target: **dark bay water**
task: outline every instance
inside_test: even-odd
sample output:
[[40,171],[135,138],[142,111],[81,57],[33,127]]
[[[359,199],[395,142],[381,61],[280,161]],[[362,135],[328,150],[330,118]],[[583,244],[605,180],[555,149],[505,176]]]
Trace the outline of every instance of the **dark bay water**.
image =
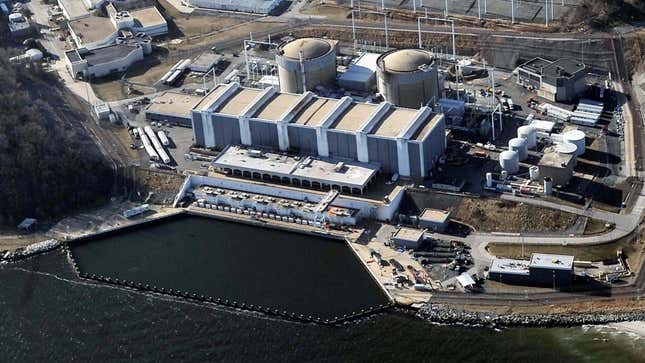
[[389,302],[386,297],[344,242],[325,238],[298,234],[193,216],[183,216],[158,224],[150,225],[73,246],[72,250],[81,271],[208,296],[272,308],[299,314],[332,318]]
[[[103,284],[97,284],[77,279],[63,251],[54,251],[25,261],[0,266],[0,362],[70,362],[135,361],[139,362],[174,361],[202,362],[207,361],[235,361],[250,362],[271,361],[288,362],[317,361],[340,362],[350,361],[517,362],[644,362],[645,352],[644,342],[624,336],[577,328],[561,329],[511,329],[498,332],[480,328],[436,326],[396,311],[338,327],[328,327],[269,318],[263,315],[186,302],[178,299],[143,293]],[[304,254],[309,245],[305,244],[299,252]],[[261,230],[256,235],[265,236],[267,231]]]

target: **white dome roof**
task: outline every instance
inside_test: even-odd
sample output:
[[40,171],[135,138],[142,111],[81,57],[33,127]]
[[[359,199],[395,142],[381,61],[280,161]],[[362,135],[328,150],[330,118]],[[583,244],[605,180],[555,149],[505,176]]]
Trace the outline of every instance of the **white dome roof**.
[[320,57],[328,53],[332,49],[332,45],[328,41],[317,38],[301,38],[292,41],[284,45],[281,49],[285,57],[296,59],[300,59],[300,52],[302,52],[304,59],[312,59]]
[[385,54],[382,59],[382,63],[384,71],[401,72],[416,72],[421,66],[433,64],[433,57],[431,52],[419,49],[401,49]]

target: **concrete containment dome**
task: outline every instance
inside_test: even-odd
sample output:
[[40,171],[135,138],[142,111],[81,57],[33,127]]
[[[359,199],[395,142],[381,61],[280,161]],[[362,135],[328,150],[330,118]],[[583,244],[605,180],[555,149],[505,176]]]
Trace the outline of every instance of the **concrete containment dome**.
[[414,72],[419,71],[419,68],[425,66],[432,66],[434,59],[431,52],[419,49],[403,49],[401,50],[396,50],[384,53],[377,61],[377,63],[382,70],[390,72]]
[[440,93],[437,67],[432,52],[420,49],[402,49],[389,51],[378,57],[377,62],[378,89],[386,101],[400,107],[419,108],[426,105],[430,102],[437,103],[440,97]]
[[280,91],[284,93],[302,93],[308,90],[313,90],[317,86],[330,86],[334,84],[336,79],[336,42],[332,40],[316,38],[300,38],[280,45],[276,57],[276,62],[278,66],[278,74],[280,86]]
[[573,144],[577,147],[576,154],[578,156],[584,154],[586,149],[585,139],[586,137],[584,132],[580,130],[572,130],[564,133],[563,136],[566,141]]
[[283,45],[279,48],[283,55],[284,56],[293,59],[300,60],[300,52],[302,52],[304,59],[312,59],[320,57],[328,53],[332,48],[331,44],[326,40],[314,38],[303,38],[294,40]]

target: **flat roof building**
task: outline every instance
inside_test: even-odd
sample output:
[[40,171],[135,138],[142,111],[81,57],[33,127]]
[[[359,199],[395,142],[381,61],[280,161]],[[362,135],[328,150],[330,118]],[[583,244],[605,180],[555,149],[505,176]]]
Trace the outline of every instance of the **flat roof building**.
[[65,52],[65,63],[72,77],[79,79],[85,79],[100,78],[116,72],[123,72],[129,68],[132,64],[143,59],[145,54],[149,54],[151,50],[150,38],[144,35],[126,39],[122,42],[89,50],[86,48],[81,48]]
[[437,232],[444,232],[449,222],[450,212],[448,211],[433,209],[425,208],[419,217],[419,226],[426,229]]
[[397,230],[392,237],[392,241],[397,245],[402,246],[406,248],[410,248],[414,249],[419,247],[419,245],[423,242],[425,230],[420,229],[408,228],[402,227]]
[[241,12],[261,14],[269,14],[271,13],[282,4],[283,0],[255,0],[241,1],[219,0],[189,0],[188,2],[192,7],[201,8],[213,9],[236,12]]
[[554,146],[548,147],[545,149],[542,157],[538,163],[539,173],[540,177],[547,177],[553,180],[554,185],[567,185],[573,175],[574,168],[576,164],[576,157],[575,153],[576,149],[575,145],[568,143],[562,143]]
[[299,95],[279,92],[272,88],[262,90],[245,88],[236,83],[216,87],[199,102],[192,111],[192,123],[196,143],[206,147],[223,148],[229,145],[245,145],[289,152],[299,154],[378,164],[383,172],[408,177],[426,177],[446,148],[444,115],[434,113],[427,106],[417,110],[395,107],[390,103],[372,104],[354,102],[351,98],[331,99],[319,97],[310,92]]
[[120,35],[121,31],[129,30],[133,33],[144,33],[150,37],[162,35],[168,33],[167,23],[157,8],[153,6],[130,11],[118,11],[111,2],[106,7],[107,17],[90,15],[78,18],[72,19],[68,22],[68,28],[77,48],[87,48],[89,50],[113,44]]
[[345,193],[362,194],[371,180],[375,177],[379,169],[379,165],[348,162],[342,162],[337,160],[298,156],[239,146],[228,146],[213,160],[212,165],[218,169],[234,176],[238,176],[324,190],[337,190]]
[[377,60],[380,54],[374,53],[362,53],[338,79],[339,86],[346,89],[364,92],[370,92],[376,89],[376,82]]
[[212,68],[216,66],[221,62],[222,58],[221,56],[209,51],[201,53],[198,57],[193,60],[189,67],[191,71],[204,73],[209,72]]
[[585,64],[572,59],[562,58],[555,61],[551,61],[543,58],[538,57],[521,64],[516,70],[516,82],[526,87],[532,87],[537,90],[538,96],[542,97],[554,102],[570,102],[583,92],[586,88],[585,75]]
[[167,91],[154,98],[145,110],[145,115],[147,120],[152,121],[170,122],[170,123],[183,126],[191,126],[191,112],[204,97],[195,95],[177,92]]
[[534,253],[531,257],[529,261],[524,260],[506,259],[494,259],[488,271],[489,279],[495,280],[503,283],[546,286],[556,288],[568,287],[572,284],[573,278],[573,271],[574,256]]

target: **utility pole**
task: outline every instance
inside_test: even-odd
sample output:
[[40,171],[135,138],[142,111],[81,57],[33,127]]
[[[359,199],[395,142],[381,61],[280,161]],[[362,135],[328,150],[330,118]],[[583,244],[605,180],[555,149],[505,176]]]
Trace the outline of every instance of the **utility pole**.
[[549,23],[548,20],[548,0],[545,0],[545,23],[548,28]]
[[388,31],[387,22],[387,14],[384,13],[384,17],[385,33],[385,44],[386,50],[389,49]]
[[511,12],[512,24],[516,23],[515,22],[515,11],[514,0],[511,0]]
[[481,21],[481,7],[480,0],[477,0],[478,12],[478,17]]
[[445,0],[445,6],[444,17],[447,18],[448,16],[448,0]]

